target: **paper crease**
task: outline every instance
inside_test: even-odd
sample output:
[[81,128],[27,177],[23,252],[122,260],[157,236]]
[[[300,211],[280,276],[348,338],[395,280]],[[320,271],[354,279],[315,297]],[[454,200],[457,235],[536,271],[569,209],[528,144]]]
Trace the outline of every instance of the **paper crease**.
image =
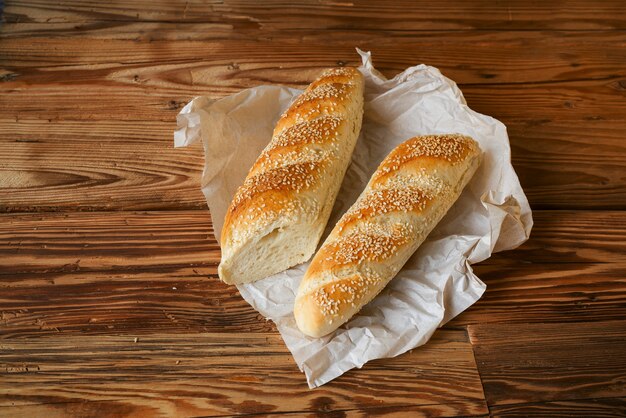
[[[242,297],[264,316],[273,320],[311,388],[322,385],[348,371],[373,359],[396,356],[427,342],[436,329],[478,301],[486,286],[472,271],[471,264],[485,260],[494,252],[515,248],[528,238],[532,225],[531,210],[510,161],[510,146],[505,126],[495,119],[472,111],[455,83],[441,74],[438,69],[423,64],[412,67],[388,80],[374,68],[370,53],[357,50],[362,59],[361,71],[365,79],[365,113],[362,131],[327,228],[326,235],[342,214],[355,200],[382,159],[401,142],[416,135],[444,133],[460,133],[470,135],[479,142],[484,153],[483,163],[457,202],[388,287],[350,321],[331,335],[320,339],[307,338],[297,330],[292,312],[296,290],[308,264],[303,264],[255,283],[237,286]],[[198,96],[183,108],[177,118],[178,128],[174,135],[175,147],[187,146],[201,139],[205,152],[205,165],[201,185],[211,213],[216,238],[220,236],[225,213],[238,186],[242,184],[248,170],[271,138],[273,128],[280,115],[301,91],[281,86],[260,86],[217,100]]]

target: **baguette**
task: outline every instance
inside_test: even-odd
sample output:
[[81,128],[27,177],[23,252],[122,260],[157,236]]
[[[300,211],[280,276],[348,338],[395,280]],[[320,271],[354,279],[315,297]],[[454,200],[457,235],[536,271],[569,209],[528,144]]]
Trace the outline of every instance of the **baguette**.
[[250,170],[242,186],[238,189],[226,214],[221,237],[222,259],[217,271],[221,280],[229,284],[247,283],[261,279],[306,261],[313,255],[321,237],[352,155],[361,127],[363,111],[363,79],[361,73],[353,68],[328,69],[301,94],[280,118],[274,130],[272,139]]
[[321,337],[337,329],[377,295],[397,273],[454,203],[480,164],[481,152],[477,143],[470,137],[454,134],[415,137],[406,141],[393,150],[380,165],[355,203],[342,217],[313,259],[298,289],[294,310],[297,325],[304,334],[313,337]]

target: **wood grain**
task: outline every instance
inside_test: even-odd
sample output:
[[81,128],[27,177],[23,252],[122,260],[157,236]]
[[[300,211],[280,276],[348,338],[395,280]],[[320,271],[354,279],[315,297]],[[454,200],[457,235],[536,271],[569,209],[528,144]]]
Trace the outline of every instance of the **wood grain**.
[[[0,112],[17,121],[35,113],[41,119],[121,120],[150,120],[173,121],[179,110],[195,95],[210,91],[212,97],[219,97],[237,92],[244,88],[256,86],[260,83],[247,81],[231,83],[228,79],[218,85],[213,80],[201,87],[171,86],[148,90],[133,85],[110,82],[99,84],[73,85],[53,84],[18,87],[0,86],[0,94],[11,94],[11,101],[0,101]],[[562,121],[613,120],[622,118],[626,112],[626,90],[623,86],[624,80],[622,76],[613,76],[604,79],[527,84],[522,88],[503,85],[461,85],[465,97],[472,108],[480,113],[487,114],[505,122],[533,120],[552,118]],[[130,80],[134,77],[131,71]]]
[[511,252],[502,252],[482,263],[500,265],[504,264],[561,263],[565,264],[602,263],[618,264],[626,260],[620,257],[626,250],[626,212],[619,211],[533,211],[534,224],[529,241]]
[[[334,32],[332,46],[324,41],[324,35],[318,32],[278,33],[243,35],[232,30],[198,26],[184,32],[183,39],[178,26],[148,25],[138,23],[108,31],[102,29],[79,31],[73,28],[66,36],[59,36],[56,31],[43,30],[30,36],[5,37],[0,40],[4,53],[4,82],[0,87],[10,91],[31,87],[95,84],[101,87],[123,86],[148,92],[156,88],[183,89],[194,94],[222,95],[243,88],[270,83],[302,86],[314,78],[322,68],[339,65],[358,65],[360,61],[354,47],[372,51],[376,66],[389,77],[413,65],[424,63],[435,66],[462,86],[507,84],[511,90],[519,89],[520,83],[543,83],[592,80],[618,81],[610,90],[624,91],[619,81],[626,77],[622,64],[626,58],[625,36],[619,32],[578,33],[574,32],[481,32],[459,33],[436,32],[391,34],[381,38],[374,32]],[[294,47],[307,50],[306,56],[294,53]],[[66,77],[70,69],[72,77]]]
[[542,402],[527,404],[496,406],[490,408],[490,416],[497,417],[516,417],[525,418],[530,416],[553,417],[569,417],[582,416],[598,418],[623,418],[626,407],[626,398],[594,398],[590,399],[579,399],[566,401]]
[[559,401],[626,396],[626,320],[598,322],[586,322],[571,324],[518,324],[513,327],[504,324],[472,325],[468,327],[487,400],[490,406],[522,403],[526,402]]
[[527,322],[560,322],[597,321],[623,318],[626,314],[626,279],[626,263],[622,256],[626,251],[626,213],[620,212],[534,211],[535,224],[530,240],[514,251],[497,254],[473,268],[475,272],[487,285],[487,290],[483,297],[470,309],[451,321],[450,326],[496,322],[522,323]]
[[[81,335],[119,333],[130,334],[157,329],[170,332],[267,332],[275,330],[274,324],[266,321],[242,299],[235,288],[228,287],[219,281],[214,266],[188,268],[119,272],[114,271],[88,272],[27,273],[3,277],[1,289],[3,296],[0,300],[0,327],[5,335],[18,336],[32,336],[62,332]],[[573,323],[581,321],[601,321],[620,319],[626,317],[625,266],[617,267],[611,264],[589,265],[538,264],[534,266],[518,266],[514,268],[494,268],[489,275],[480,266],[475,269],[476,274],[487,283],[487,291],[481,300],[446,326],[457,327],[473,324],[506,323]]]
[[365,28],[379,30],[452,29],[456,30],[477,29],[517,30],[536,29],[626,29],[626,20],[623,16],[623,4],[618,1],[593,2],[581,0],[568,2],[567,8],[547,2],[529,3],[509,0],[496,3],[486,0],[467,2],[456,0],[442,4],[425,1],[397,1],[384,5],[374,0],[354,2],[320,1],[287,6],[281,0],[264,1],[262,5],[255,2],[237,1],[204,1],[200,0],[184,1],[136,1],[131,4],[119,0],[103,4],[95,0],[83,0],[79,2],[61,1],[51,4],[42,0],[27,0],[8,4],[3,19],[8,22],[96,22],[119,21],[216,22],[231,25],[239,30],[248,28],[295,29],[358,29]]
[[589,120],[575,123],[546,119],[516,123],[508,123],[507,128],[511,143],[513,164],[533,209],[579,209],[583,208],[604,209],[626,209],[626,186],[624,188],[626,159],[626,144],[623,139],[626,131],[626,121]]
[[[134,212],[51,214],[7,214],[0,216],[0,272],[0,327],[6,335],[24,337],[62,332],[79,335],[128,334],[149,332],[155,329],[171,332],[268,332],[276,329],[242,300],[236,289],[220,282],[215,274],[220,252],[211,234],[210,219],[206,211]],[[535,211],[535,228],[530,240],[517,250],[497,255],[474,267],[476,274],[486,282],[488,289],[480,301],[448,325],[455,328],[469,324],[600,321],[626,317],[626,264],[620,259],[626,247],[626,214],[622,212],[597,212]],[[582,241],[579,230],[594,231]]]
[[218,279],[215,267],[194,267],[140,272],[80,272],[52,273],[44,275],[21,274],[4,279],[0,288],[5,295],[0,301],[0,327],[4,336],[8,337],[64,334],[95,335],[150,333],[152,329],[172,333],[207,332],[220,333],[277,332],[274,323],[266,320],[243,300],[235,287],[225,285]]
[[[0,212],[14,211],[19,212],[69,210],[110,210],[199,209],[207,207],[199,182],[203,161],[201,148],[173,149],[172,142],[173,121],[115,121],[99,120],[87,121],[34,119],[20,120],[0,119]],[[508,124],[512,147],[513,164],[533,208],[540,209],[570,208],[626,209],[626,179],[623,168],[626,163],[626,146],[623,140],[626,121],[587,121],[576,123],[546,120]],[[65,152],[70,140],[74,153]]]
[[[277,32],[257,40],[257,35],[222,26],[215,30],[199,24],[182,31],[174,24],[123,22],[105,32],[98,25],[64,34],[46,30],[27,38],[17,36],[1,39],[6,67],[0,89],[13,99],[0,102],[5,118],[0,121],[0,155],[10,162],[0,165],[4,175],[0,181],[0,211],[156,209],[199,208],[205,206],[197,185],[202,156],[190,150],[172,150],[171,139],[176,112],[195,94],[209,94],[219,96],[268,82],[296,85],[307,83],[322,67],[355,62],[354,44],[374,50],[376,64],[390,75],[420,60],[435,65],[460,83],[472,107],[501,119],[510,127],[514,163],[534,209],[624,209],[626,204],[623,170],[624,94],[624,34],[617,32],[545,32],[394,33],[379,39],[374,32],[336,31],[332,46],[323,40],[324,33],[302,31],[296,35]],[[294,45],[307,49],[307,60],[293,54]],[[78,153],[63,152],[69,140]]]
[[471,308],[450,322],[450,327],[470,324],[548,322],[554,323],[611,320],[626,317],[626,262],[606,263],[544,263],[538,262],[533,264],[497,265],[478,265],[473,270],[487,285],[487,290],[483,297]]
[[169,267],[218,265],[219,259],[219,247],[214,239],[208,210],[200,211],[169,211],[125,213],[56,213],[43,216],[23,215],[2,215],[3,222],[0,226],[0,252],[5,255],[0,262],[0,275],[27,272],[41,272],[108,270],[115,269],[124,271],[136,268],[160,269]]
[[[30,214],[0,214],[0,252],[0,274],[65,271],[62,266],[73,264],[79,257],[79,270],[84,271],[117,269],[124,270],[202,265],[215,266],[219,261],[219,248],[213,236],[208,210],[193,211],[117,212]],[[517,250],[487,260],[484,264],[502,265],[502,261],[516,264],[533,263],[611,263],[622,254],[626,245],[626,214],[622,211],[583,212],[571,211],[535,211],[535,223],[531,239]],[[579,228],[592,229],[584,241],[580,235]]]
[[[173,209],[206,208],[206,202],[200,188],[200,179],[203,162],[202,146],[174,149],[172,135],[176,122],[140,121],[57,121],[36,119],[16,121],[0,120],[0,212],[56,211],[61,209],[96,210],[143,209]],[[67,153],[68,145],[74,152]]]
[[[435,66],[459,84],[483,84],[536,82],[595,79],[624,74],[622,63],[626,54],[624,47],[625,36],[619,32],[492,32],[413,32],[389,33],[383,37],[372,31],[333,31],[333,45],[323,42],[326,36],[318,31],[276,32],[243,34],[228,28],[203,25],[185,26],[185,32],[173,24],[128,23],[111,28],[89,27],[82,30],[72,27],[65,33],[43,29],[39,32],[32,29],[29,36],[18,31],[23,25],[7,25],[2,32],[3,60],[8,70],[14,69],[8,86],[54,82],[66,84],[89,81],[115,81],[148,87],[189,83],[192,74],[195,87],[223,81],[239,81],[302,84],[310,82],[320,69],[340,63],[354,65],[361,63],[354,47],[372,51],[376,67],[390,77],[410,66],[423,63]],[[66,70],[71,65],[72,79],[57,73]],[[307,51],[306,55],[293,53],[296,46]]]
[[[131,416],[458,416],[624,416],[626,405],[626,148],[626,16],[622,1],[523,2],[519,1],[330,1],[302,2],[223,0],[77,1],[9,0],[0,21],[0,417]],[[328,66],[359,65],[355,47],[372,51],[376,67],[389,77],[419,62],[435,66],[459,84],[471,108],[504,121],[510,134],[513,164],[534,211],[535,225],[530,240],[517,250],[495,255],[473,268],[489,287],[481,300],[437,332],[427,345],[397,358],[371,362],[311,392],[273,326],[242,300],[236,289],[220,283],[215,272],[220,255],[199,183],[202,160],[201,148],[172,149],[172,135],[178,110],[195,95],[218,97],[261,84],[305,85]]]
[[[452,39],[435,33],[431,38],[415,36],[389,37],[387,41],[374,43],[372,34],[364,33],[359,38],[350,32],[343,39],[339,34],[332,46],[325,43],[320,33],[294,39],[290,36],[275,36],[265,39],[224,39],[209,41],[157,41],[68,38],[24,38],[3,40],[2,46],[9,61],[0,92],[11,93],[13,100],[0,103],[0,109],[11,118],[25,117],[35,111],[43,118],[75,119],[81,110],[83,119],[98,116],[129,120],[172,120],[178,107],[195,95],[209,93],[216,97],[268,82],[302,86],[310,81],[321,68],[344,63],[357,64],[354,46],[372,50],[376,64],[390,75],[422,61],[437,66],[461,86],[470,104],[479,111],[507,121],[554,118],[564,120],[607,119],[622,120],[625,113],[624,104],[626,74],[621,64],[626,57],[623,35],[609,34],[590,41],[568,36],[549,36],[547,43],[544,34],[525,35],[524,39],[492,34],[469,39],[466,35],[452,34]],[[306,59],[294,54],[294,46],[308,50]],[[533,51],[547,51],[542,57],[534,57]],[[106,104],[101,100],[104,93],[111,99]],[[72,78],[66,77],[68,68],[72,70]],[[39,97],[37,103],[30,100],[33,96]],[[83,99],[76,103],[77,94]],[[57,108],[49,108],[52,101]]]
[[126,336],[68,336],[61,334],[30,339],[10,338],[1,340],[0,363],[0,406],[0,415],[17,413],[26,416],[66,413],[79,413],[89,417],[103,410],[112,415],[137,416],[177,415],[196,416],[300,412],[322,413],[331,411],[338,414],[348,411],[366,413],[371,408],[407,408],[438,416],[477,415],[487,413],[471,346],[464,331],[446,330],[439,333],[424,347],[393,359],[368,363],[364,368],[345,375],[315,391],[310,391],[279,336],[275,334],[243,334],[223,333],[165,334],[152,332],[137,338]]

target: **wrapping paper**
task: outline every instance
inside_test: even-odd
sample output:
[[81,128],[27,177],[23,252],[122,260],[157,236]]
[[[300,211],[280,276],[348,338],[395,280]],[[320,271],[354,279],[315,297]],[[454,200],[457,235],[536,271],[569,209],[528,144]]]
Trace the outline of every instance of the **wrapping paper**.
[[[355,367],[360,367],[372,359],[392,357],[426,343],[436,329],[466,309],[479,299],[485,290],[485,284],[473,273],[471,265],[486,259],[494,252],[515,248],[528,238],[533,223],[530,207],[510,161],[510,146],[505,126],[499,120],[471,111],[455,83],[441,74],[438,69],[423,64],[411,67],[389,81],[372,66],[371,54],[357,50],[362,58],[361,70],[365,79],[365,104],[362,130],[350,165],[321,243],[341,216],[356,199],[383,158],[402,141],[417,135],[444,133],[468,134],[478,141],[484,153],[483,163],[456,203],[385,290],[346,324],[329,336],[317,339],[304,336],[296,326],[292,311],[296,290],[309,263],[300,265],[255,283],[238,286],[241,296],[261,314],[274,322],[311,388],[322,385]],[[186,146],[196,141],[202,141],[205,155],[202,188],[210,210],[216,236],[220,236],[225,213],[237,188],[242,184],[249,169],[271,138],[273,128],[280,115],[302,91],[280,86],[259,86],[216,100],[199,96],[184,107],[177,118],[178,128],[175,134],[175,147]]]

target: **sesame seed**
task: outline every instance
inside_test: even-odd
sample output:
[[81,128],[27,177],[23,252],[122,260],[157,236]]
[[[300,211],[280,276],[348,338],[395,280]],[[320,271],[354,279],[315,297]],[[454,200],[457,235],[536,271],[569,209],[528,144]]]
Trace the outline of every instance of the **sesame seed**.
[[335,318],[342,312],[341,318],[368,302],[376,289],[381,289],[393,275],[381,264],[401,252],[407,253],[415,249],[417,235],[425,233],[422,224],[430,222],[435,215],[425,212],[422,218],[389,216],[382,216],[393,213],[408,214],[419,214],[424,211],[435,197],[448,192],[453,188],[436,168],[427,169],[413,166],[408,170],[403,170],[407,162],[423,157],[436,158],[445,162],[440,168],[448,164],[458,164],[477,150],[477,144],[469,137],[453,134],[449,135],[435,135],[413,138],[400,145],[381,164],[364,193],[344,215],[318,253],[311,265],[315,275],[307,278],[313,297],[323,315]]
[[378,215],[394,212],[422,211],[434,196],[429,191],[418,187],[406,187],[404,188],[394,188],[379,190],[370,190],[357,201],[344,215],[341,219],[338,224],[341,230],[348,224],[364,217],[372,218]]
[[358,229],[346,236],[341,237],[336,241],[330,243],[322,249],[323,253],[332,254],[325,259],[333,262],[334,265],[342,265],[354,263],[361,263],[365,261],[382,261],[394,255],[398,248],[406,244],[414,234],[410,225],[396,224],[390,228],[373,222],[367,222]]
[[316,144],[323,143],[337,136],[339,127],[345,122],[345,119],[334,115],[327,115],[308,121],[301,122],[285,129],[272,139],[261,155],[261,157],[267,157],[273,150],[297,145],[308,144]]
[[[338,159],[344,154],[349,143],[339,140],[349,128],[346,124],[346,117],[353,112],[350,96],[362,78],[356,69],[343,68],[336,70],[332,69],[325,72],[304,91],[284,113],[277,125],[272,139],[255,163],[243,184],[236,192],[228,212],[225,227],[232,248],[240,245],[277,219],[291,219],[295,222],[301,221],[303,216],[315,218],[326,202],[319,202],[310,196],[309,190],[319,187],[322,179],[334,172]],[[335,108],[334,101],[342,103]]]
[[468,153],[474,151],[477,145],[473,139],[467,136],[456,134],[446,134],[444,135],[432,135],[415,137],[406,141],[396,148],[381,164],[375,177],[380,177],[400,169],[402,164],[420,157],[431,157],[445,160],[454,164],[460,163]]

